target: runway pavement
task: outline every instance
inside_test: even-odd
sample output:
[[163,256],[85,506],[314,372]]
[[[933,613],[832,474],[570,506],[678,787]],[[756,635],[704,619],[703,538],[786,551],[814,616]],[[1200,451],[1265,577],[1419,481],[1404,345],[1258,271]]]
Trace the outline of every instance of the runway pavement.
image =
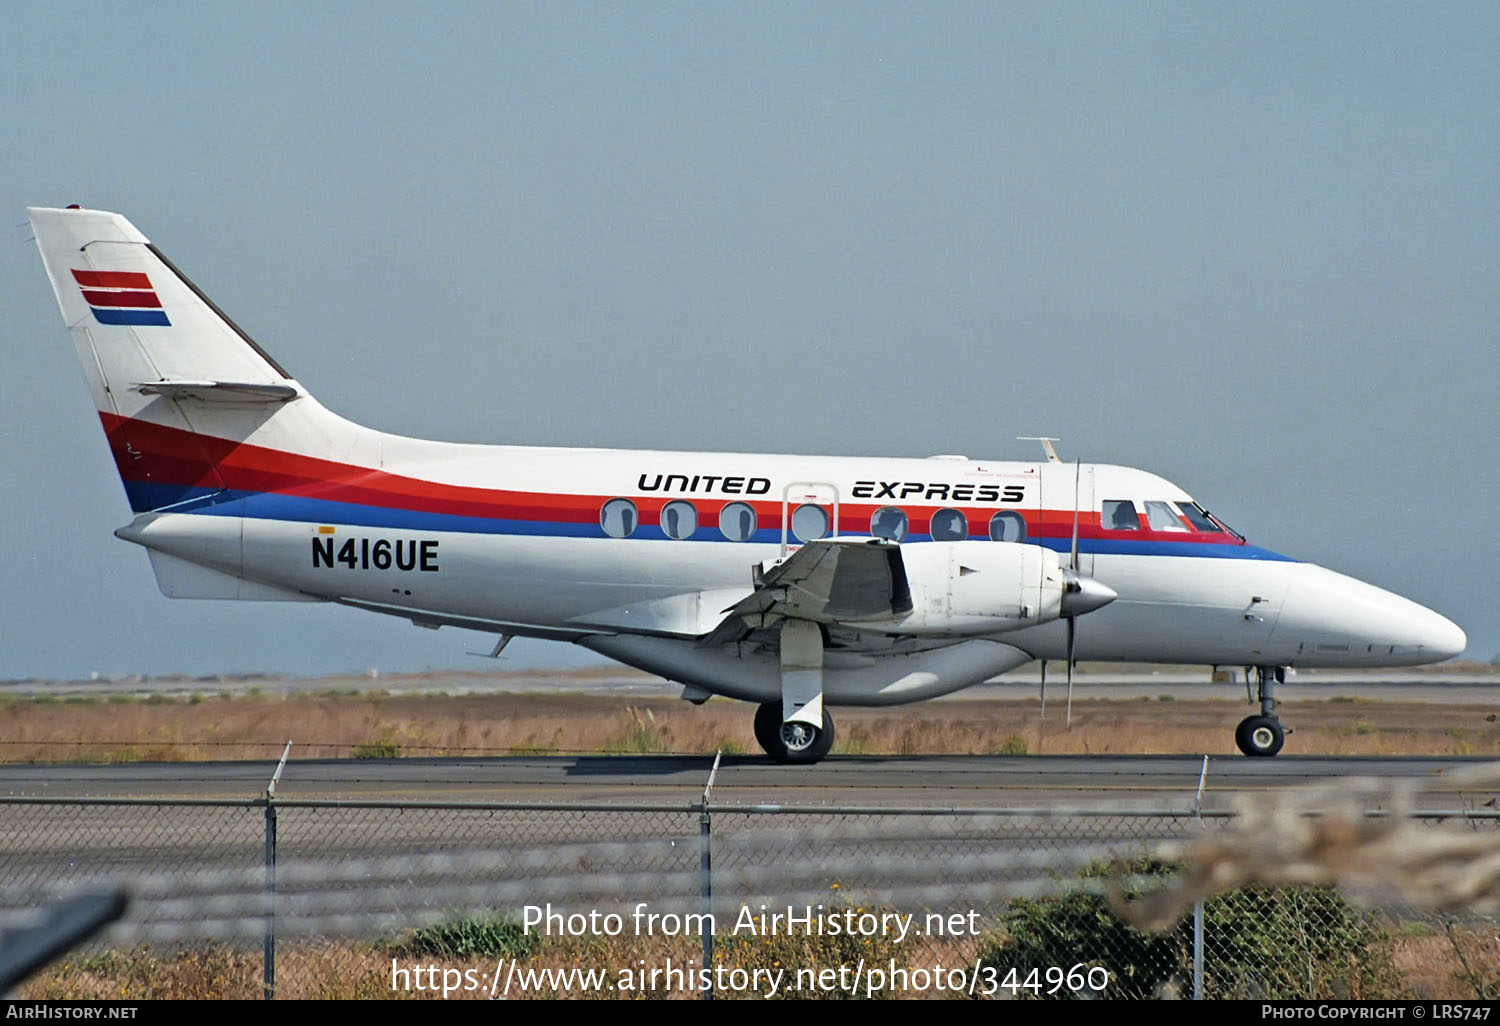
[[[698,809],[713,760],[697,756],[556,756],[512,758],[291,761],[281,780],[274,818],[260,804],[273,762],[0,766],[0,916],[85,883],[123,882],[133,895],[130,919],[114,943],[215,939],[255,944],[264,926],[263,865],[275,822],[280,933],[372,935],[456,908],[555,903],[585,908],[644,901],[663,907],[699,900],[705,819]],[[1481,759],[1296,757],[1021,756],[833,757],[813,767],[776,766],[759,757],[736,756],[721,763],[711,797],[713,892],[722,909],[756,901],[815,903],[834,891],[904,907],[998,909],[1023,888],[1055,888],[1095,860],[1143,854],[1163,841],[1182,841],[1232,828],[1232,820],[1214,815],[1240,797],[1272,799],[1272,789],[1354,776],[1377,778],[1366,806],[1389,809],[1390,788],[1402,781],[1422,787],[1417,809],[1494,815],[1496,791],[1461,790],[1453,780]],[[1493,820],[1447,819],[1441,830],[1494,830]]]
[[[1201,775],[1203,809],[1227,808],[1235,796],[1353,776],[1422,782],[1428,803],[1443,809],[1477,808],[1497,799],[1494,793],[1465,793],[1446,782],[1455,772],[1485,760],[1448,757],[1244,757],[1240,756],[1070,756],[834,756],[815,766],[777,766],[756,755],[724,758],[713,789],[714,803],[733,805],[988,808],[1075,806],[1116,803],[1195,808]],[[367,760],[291,760],[277,790],[283,799],[339,799],[447,802],[596,803],[685,807],[700,800],[713,759],[699,756],[554,756],[534,757]],[[239,762],[0,766],[0,795],[197,798],[254,798],[264,794],[275,764],[270,760]]]

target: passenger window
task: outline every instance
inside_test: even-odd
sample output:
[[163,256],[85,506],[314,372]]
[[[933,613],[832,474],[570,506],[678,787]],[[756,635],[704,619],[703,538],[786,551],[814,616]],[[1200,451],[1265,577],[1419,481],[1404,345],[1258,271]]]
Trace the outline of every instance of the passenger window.
[[1145,505],[1150,529],[1154,531],[1171,531],[1186,532],[1187,528],[1182,523],[1176,512],[1168,502],[1162,501],[1147,501]]
[[636,507],[630,500],[619,498],[606,502],[601,509],[600,520],[601,526],[606,535],[613,538],[625,538],[633,533],[638,523],[638,516]]
[[950,508],[939,509],[932,516],[930,522],[930,534],[934,541],[955,541],[967,538],[968,530],[966,518],[960,511]]
[[698,518],[696,509],[690,502],[683,500],[676,500],[666,504],[662,511],[661,524],[663,531],[671,539],[684,540],[692,536],[696,530]]
[[828,512],[821,507],[813,504],[805,504],[798,507],[793,513],[791,519],[791,532],[800,541],[806,542],[821,539],[829,533],[830,522]]
[[1203,509],[1195,503],[1185,502],[1180,502],[1176,505],[1197,531],[1213,533],[1224,533],[1221,529],[1213,520],[1208,517]]
[[989,536],[991,540],[1009,542],[1021,542],[1025,540],[1026,531],[1024,518],[1019,514],[1012,512],[999,512],[992,517],[989,524]]
[[871,535],[897,542],[904,542],[910,529],[907,515],[900,509],[893,507],[883,507],[874,513],[871,520]]
[[1111,530],[1140,530],[1140,521],[1132,502],[1128,500],[1104,500],[1102,504],[1102,527]]
[[726,504],[721,511],[719,520],[720,530],[726,538],[732,541],[749,541],[757,529],[757,517],[752,507],[742,501]]

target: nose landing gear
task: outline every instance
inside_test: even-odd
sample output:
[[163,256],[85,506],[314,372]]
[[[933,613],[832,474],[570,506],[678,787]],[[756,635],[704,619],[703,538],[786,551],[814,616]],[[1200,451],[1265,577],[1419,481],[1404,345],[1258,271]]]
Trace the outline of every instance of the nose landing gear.
[[1275,713],[1276,703],[1273,693],[1274,684],[1285,682],[1285,667],[1260,666],[1255,668],[1257,674],[1258,696],[1261,708],[1261,715],[1247,717],[1237,727],[1235,737],[1237,745],[1244,755],[1266,757],[1275,756],[1282,748],[1287,730],[1283,727]]

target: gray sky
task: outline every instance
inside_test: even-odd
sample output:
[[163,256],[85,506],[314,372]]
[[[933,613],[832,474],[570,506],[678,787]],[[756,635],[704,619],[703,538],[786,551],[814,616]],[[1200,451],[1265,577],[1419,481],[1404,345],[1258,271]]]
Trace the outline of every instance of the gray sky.
[[[331,409],[374,427],[437,438],[518,443],[916,456],[1035,457],[1014,435],[1059,434],[1063,456],[1131,464],[1172,479],[1259,544],[1366,579],[1436,608],[1468,630],[1472,657],[1499,652],[1495,464],[1500,182],[1500,9],[1491,4],[552,4],[50,4],[0,4],[0,197],[8,214],[0,264],[7,360],[0,412],[0,533],[8,585],[0,595],[0,677],[270,669],[297,672],[480,665],[463,654],[486,640],[322,606],[170,602],[157,592],[145,553],[110,536],[129,513],[24,219],[24,206],[79,204],[122,211]],[[591,662],[566,646],[516,643],[510,666]]]

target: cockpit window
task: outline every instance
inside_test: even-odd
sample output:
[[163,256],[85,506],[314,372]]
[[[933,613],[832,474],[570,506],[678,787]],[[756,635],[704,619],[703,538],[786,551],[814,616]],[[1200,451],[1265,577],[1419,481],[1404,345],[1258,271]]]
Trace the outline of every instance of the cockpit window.
[[1104,528],[1112,530],[1140,530],[1140,521],[1133,504],[1130,500],[1104,500],[1102,504],[1102,524]]
[[1150,529],[1154,531],[1169,531],[1186,532],[1187,528],[1183,524],[1171,504],[1165,501],[1147,501],[1145,505]]
[[1201,532],[1218,533],[1223,533],[1222,528],[1209,517],[1206,512],[1197,503],[1185,502],[1178,502],[1177,506],[1195,529]]

